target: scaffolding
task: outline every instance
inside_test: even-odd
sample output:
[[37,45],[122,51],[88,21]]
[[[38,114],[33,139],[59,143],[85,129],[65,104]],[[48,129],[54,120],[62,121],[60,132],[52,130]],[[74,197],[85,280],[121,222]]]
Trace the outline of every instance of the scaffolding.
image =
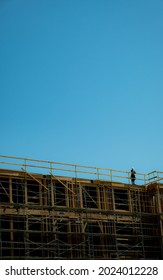
[[28,159],[4,156],[0,156],[0,259],[163,259],[163,173],[154,171],[148,174],[137,174],[136,185],[131,185],[130,180],[130,172],[67,164],[55,162]]

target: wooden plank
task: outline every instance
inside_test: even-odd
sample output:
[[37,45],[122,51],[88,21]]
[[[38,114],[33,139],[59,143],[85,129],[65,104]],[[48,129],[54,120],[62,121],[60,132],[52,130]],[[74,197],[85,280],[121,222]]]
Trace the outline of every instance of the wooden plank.
[[12,199],[12,180],[13,179],[9,178],[9,191],[10,203],[14,203]]
[[56,179],[58,181],[67,189],[75,195],[76,195],[71,189],[66,186],[68,185],[66,185],[57,177],[52,174],[51,173],[52,178]]
[[30,177],[34,180],[39,183],[39,185],[43,186],[48,192],[48,188],[44,185],[31,174],[26,171],[26,170],[22,168],[23,171]]

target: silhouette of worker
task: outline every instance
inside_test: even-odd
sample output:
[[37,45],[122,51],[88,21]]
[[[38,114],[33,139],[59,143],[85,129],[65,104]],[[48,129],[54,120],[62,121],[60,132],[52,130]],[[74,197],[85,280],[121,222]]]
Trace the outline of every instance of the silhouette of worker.
[[130,175],[131,180],[131,184],[135,184],[136,176],[135,175],[136,173],[133,167],[132,166],[131,173],[131,177]]

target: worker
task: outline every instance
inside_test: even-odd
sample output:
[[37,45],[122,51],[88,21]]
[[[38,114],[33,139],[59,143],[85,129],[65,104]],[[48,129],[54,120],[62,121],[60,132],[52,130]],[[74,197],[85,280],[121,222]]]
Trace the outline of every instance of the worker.
[[136,175],[135,177],[136,171],[135,173],[134,167],[132,167],[131,172],[131,177],[130,175],[131,180],[131,184],[135,184]]

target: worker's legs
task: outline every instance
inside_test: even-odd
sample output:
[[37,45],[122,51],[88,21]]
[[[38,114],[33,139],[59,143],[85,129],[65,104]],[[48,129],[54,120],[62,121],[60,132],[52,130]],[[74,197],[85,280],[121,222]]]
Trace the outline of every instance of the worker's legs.
[[131,179],[131,184],[134,185],[135,185],[135,179]]

